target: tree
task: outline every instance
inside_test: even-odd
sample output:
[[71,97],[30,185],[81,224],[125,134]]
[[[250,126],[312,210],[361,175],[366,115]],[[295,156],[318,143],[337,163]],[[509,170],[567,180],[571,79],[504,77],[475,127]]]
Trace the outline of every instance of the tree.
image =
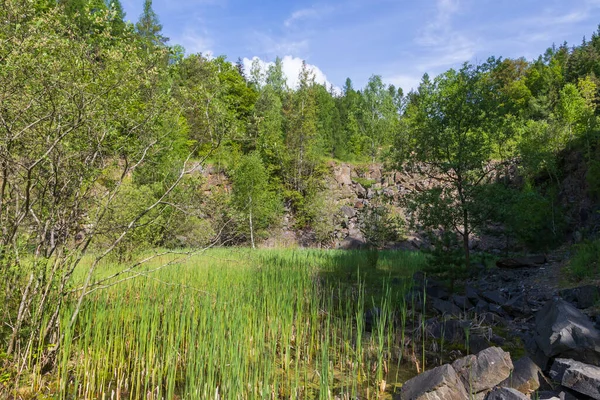
[[262,91],[255,105],[254,111],[253,128],[256,132],[256,147],[260,154],[271,176],[281,176],[285,153],[285,146],[283,132],[283,125],[282,104],[274,89],[271,85],[266,85]]
[[[37,366],[52,367],[61,338],[60,319],[73,326],[86,296],[123,275],[95,280],[98,264],[128,239],[174,207],[173,191],[190,171],[187,165],[190,151],[185,120],[181,119],[179,106],[169,93],[169,69],[162,62],[168,50],[164,48],[139,56],[144,43],[130,30],[123,38],[110,36],[110,15],[100,13],[95,23],[102,27],[102,34],[94,38],[77,33],[58,7],[38,14],[33,3],[10,0],[0,10],[0,20],[9,22],[0,26],[0,96],[2,103],[0,110],[0,274],[2,291],[0,318],[13,324],[0,326],[0,335],[7,344],[7,354],[19,364],[17,371],[24,371],[28,362],[34,361]],[[138,192],[136,208],[126,219],[116,218],[121,204],[128,203],[132,192],[124,188],[135,184],[137,170],[156,168],[158,161],[165,166],[165,175],[157,174],[151,185]],[[73,272],[89,254],[90,262],[83,271],[85,277],[80,287],[73,287]],[[147,261],[140,260],[123,269],[135,275],[138,267]],[[65,302],[73,302],[73,311],[63,316]],[[182,146],[184,155],[166,152]]]
[[214,62],[199,54],[194,54],[182,60],[175,68],[175,81],[173,89],[174,96],[181,105],[183,114],[187,122],[190,139],[196,141],[200,153],[212,147],[213,143],[219,142],[226,138],[234,138],[240,129],[240,122],[236,118],[234,111],[228,103],[227,94],[228,86],[221,83],[219,68],[219,62]]
[[325,85],[315,85],[316,95],[317,121],[317,134],[319,141],[320,152],[324,155],[334,157],[337,155],[343,155],[343,142],[341,136],[341,128],[339,112],[336,104],[336,100],[332,93],[326,89]]
[[347,77],[343,90],[343,94],[338,103],[341,125],[342,125],[341,140],[343,144],[343,150],[340,150],[341,153],[348,156],[352,155],[356,156],[360,155],[361,151],[359,140],[360,132],[359,125],[360,103],[361,99],[360,95],[353,87],[351,79]]
[[105,3],[108,9],[111,13],[111,19],[112,35],[118,35],[122,34],[127,25],[125,22],[125,13],[122,5],[120,0],[105,0]]
[[362,129],[368,143],[368,154],[374,164],[382,144],[391,143],[393,130],[397,119],[398,113],[394,97],[387,87],[384,85],[380,76],[375,75],[370,78],[366,87],[363,92],[362,125]]
[[497,107],[490,95],[494,90],[488,77],[495,63],[475,67],[466,63],[459,71],[450,70],[431,81],[425,76],[416,93],[409,94],[410,99],[406,107],[404,131],[397,141],[397,160],[406,167],[413,169],[432,179],[436,184],[433,190],[425,191],[414,198],[414,209],[420,223],[430,229],[444,228],[453,230],[461,237],[466,266],[470,265],[469,250],[469,236],[482,223],[474,211],[478,187],[486,182],[498,165],[492,161],[494,143],[498,140],[495,126],[502,115],[492,113]]
[[315,88],[314,75],[304,61],[299,77],[299,88],[291,95],[287,112],[287,120],[286,142],[288,153],[286,180],[295,191],[302,193],[307,189],[307,180],[313,174],[317,159],[317,128],[316,123],[317,119],[316,110]]
[[233,195],[233,204],[239,212],[243,214],[248,222],[248,229],[252,248],[255,248],[255,234],[257,230],[267,228],[272,221],[274,217],[278,214],[279,202],[274,192],[269,188],[267,172],[258,153],[254,152],[247,155],[242,156],[232,173]]
[[283,63],[280,57],[277,57],[273,65],[270,65],[267,71],[266,78],[266,84],[272,86],[275,91],[282,100],[284,95],[288,90],[287,81],[285,76],[283,72]]
[[169,39],[161,34],[162,30],[162,26],[157,15],[152,8],[152,0],[144,0],[143,12],[142,12],[136,25],[136,31],[147,43],[153,46],[164,46]]

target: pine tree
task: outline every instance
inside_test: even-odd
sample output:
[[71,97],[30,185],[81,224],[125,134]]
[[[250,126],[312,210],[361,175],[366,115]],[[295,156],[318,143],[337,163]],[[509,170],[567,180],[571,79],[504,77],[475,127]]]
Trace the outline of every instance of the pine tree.
[[169,39],[161,34],[162,26],[157,15],[152,8],[152,0],[145,0],[142,14],[140,16],[139,20],[136,24],[136,30],[141,37],[153,46],[164,46]]
[[274,64],[269,67],[267,73],[266,80],[266,84],[271,85],[278,95],[283,99],[284,93],[287,92],[288,88],[285,75],[283,73],[283,64],[281,58],[277,57]]
[[314,74],[308,67],[304,61],[299,77],[299,89],[292,94],[288,112],[288,123],[286,135],[286,141],[289,157],[287,173],[287,179],[293,189],[302,193],[307,189],[307,180],[312,174],[316,165],[317,157],[317,122]]

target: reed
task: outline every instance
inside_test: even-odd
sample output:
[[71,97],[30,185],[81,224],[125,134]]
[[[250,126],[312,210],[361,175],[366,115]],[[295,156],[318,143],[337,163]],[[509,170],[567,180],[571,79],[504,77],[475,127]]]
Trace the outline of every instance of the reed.
[[[355,251],[214,249],[181,262],[95,292],[88,296],[75,325],[69,327],[68,318],[75,304],[67,304],[61,324],[64,339],[60,346],[58,375],[60,398],[139,399],[221,399],[298,398],[314,399],[353,398],[378,398],[388,383],[396,381],[399,368],[415,369],[402,360],[407,320],[407,295],[412,289],[411,275],[425,264],[422,254],[405,252],[382,252],[374,266],[370,254]],[[108,276],[123,267],[106,261],[98,270],[95,281]],[[174,256],[162,256],[142,268],[151,271]],[[378,309],[371,327],[365,327],[365,312]],[[390,365],[397,366],[392,374]]]

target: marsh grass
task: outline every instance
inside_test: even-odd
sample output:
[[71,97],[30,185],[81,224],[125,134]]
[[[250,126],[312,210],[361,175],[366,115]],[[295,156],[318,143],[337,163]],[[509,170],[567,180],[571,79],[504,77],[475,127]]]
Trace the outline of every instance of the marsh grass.
[[[411,291],[412,273],[424,266],[425,260],[419,253],[399,252],[382,252],[374,266],[370,254],[358,251],[274,250],[215,249],[173,265],[92,293],[87,298],[76,324],[69,330],[68,319],[74,305],[66,304],[62,326],[64,339],[60,346],[57,390],[61,399],[82,398],[120,399],[253,399],[298,398],[315,399],[352,398],[383,398],[397,383],[417,374],[413,364],[403,361],[405,330],[409,316],[407,294]],[[109,276],[123,267],[107,261],[97,272],[96,280]],[[379,310],[369,331],[365,325],[365,310]],[[176,256],[163,256],[142,268],[149,271]]]

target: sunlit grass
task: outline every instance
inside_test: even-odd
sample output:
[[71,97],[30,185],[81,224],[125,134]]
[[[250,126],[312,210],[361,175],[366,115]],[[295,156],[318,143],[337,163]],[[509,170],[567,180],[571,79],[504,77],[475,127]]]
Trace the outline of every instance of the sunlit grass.
[[[425,260],[421,254],[406,252],[381,252],[378,258],[364,252],[301,250],[277,250],[215,249],[92,293],[87,298],[74,327],[68,330],[68,321],[74,305],[65,306],[62,328],[64,340],[60,347],[59,372],[61,398],[152,399],[188,399],[335,398],[380,398],[381,392],[416,372],[411,364],[402,360],[407,314],[407,294],[411,288],[413,272],[421,268]],[[98,269],[95,279],[99,280],[121,270],[123,266],[107,261]],[[175,260],[176,255],[165,255],[136,270],[150,271],[171,260]],[[83,264],[74,279],[81,281],[86,270]],[[105,283],[126,278],[127,273]]]

